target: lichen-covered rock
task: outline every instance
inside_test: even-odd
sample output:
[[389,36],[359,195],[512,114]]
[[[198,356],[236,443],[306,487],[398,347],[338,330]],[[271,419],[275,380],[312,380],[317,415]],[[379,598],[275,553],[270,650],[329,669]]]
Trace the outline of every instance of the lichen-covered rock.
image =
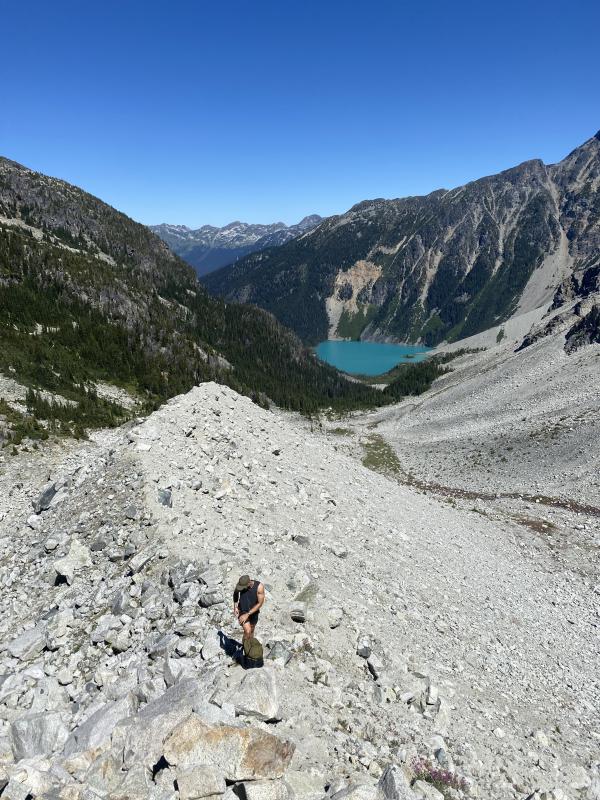
[[206,723],[198,714],[192,714],[174,728],[165,741],[163,751],[163,755],[168,763],[183,768],[194,765],[215,765],[228,781],[281,778],[288,766],[295,748],[291,742],[282,740],[271,734],[255,728],[242,728]]

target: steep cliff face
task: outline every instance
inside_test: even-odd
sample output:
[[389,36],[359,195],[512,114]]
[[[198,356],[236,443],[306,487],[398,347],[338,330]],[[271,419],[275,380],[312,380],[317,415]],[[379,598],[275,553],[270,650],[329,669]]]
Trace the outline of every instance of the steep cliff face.
[[392,339],[430,343],[463,338],[502,322],[516,312],[526,311],[550,302],[557,286],[575,269],[592,265],[600,250],[600,139],[598,134],[557,164],[548,167],[537,159],[450,191],[439,190],[427,196],[362,202],[343,215],[326,219],[317,229],[276,250],[253,255],[206,278],[208,290],[231,299],[242,299],[270,310],[308,342],[356,331],[361,339]]

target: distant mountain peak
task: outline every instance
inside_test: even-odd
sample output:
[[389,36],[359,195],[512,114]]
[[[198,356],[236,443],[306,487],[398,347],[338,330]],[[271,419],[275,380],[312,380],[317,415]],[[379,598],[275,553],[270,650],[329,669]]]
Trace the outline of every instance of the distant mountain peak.
[[200,276],[237,261],[241,257],[267,248],[280,246],[301,235],[315,228],[323,220],[319,215],[313,214],[304,217],[299,223],[289,226],[281,221],[268,224],[251,223],[235,220],[221,227],[206,225],[193,229],[185,225],[163,224],[150,226],[151,230],[167,243],[172,250],[191,264]]

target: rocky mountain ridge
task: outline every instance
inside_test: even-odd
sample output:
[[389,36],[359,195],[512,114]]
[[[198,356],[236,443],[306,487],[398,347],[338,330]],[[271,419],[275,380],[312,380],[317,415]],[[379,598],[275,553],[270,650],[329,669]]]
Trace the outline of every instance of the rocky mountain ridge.
[[317,229],[277,250],[251,255],[207,277],[205,283],[213,293],[265,307],[309,343],[336,336],[376,340],[419,341],[434,345],[444,340],[456,341],[495,326],[513,316],[550,305],[556,288],[575,271],[597,266],[599,256],[600,226],[600,132],[554,166],[535,160],[449,191],[439,190],[427,196],[361,202],[345,214],[325,219]]
[[206,225],[193,229],[183,225],[162,224],[149,226],[171,249],[194,267],[198,275],[202,276],[229,264],[250,253],[281,245],[315,228],[323,220],[318,214],[305,216],[299,223],[288,226],[282,222],[267,224],[256,224],[234,221],[222,227]]

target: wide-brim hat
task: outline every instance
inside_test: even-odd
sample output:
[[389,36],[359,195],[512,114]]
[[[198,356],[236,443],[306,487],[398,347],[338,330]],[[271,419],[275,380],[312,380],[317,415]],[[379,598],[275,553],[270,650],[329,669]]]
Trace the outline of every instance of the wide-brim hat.
[[236,591],[241,592],[249,588],[251,580],[249,575],[244,575],[240,577],[236,586]]

